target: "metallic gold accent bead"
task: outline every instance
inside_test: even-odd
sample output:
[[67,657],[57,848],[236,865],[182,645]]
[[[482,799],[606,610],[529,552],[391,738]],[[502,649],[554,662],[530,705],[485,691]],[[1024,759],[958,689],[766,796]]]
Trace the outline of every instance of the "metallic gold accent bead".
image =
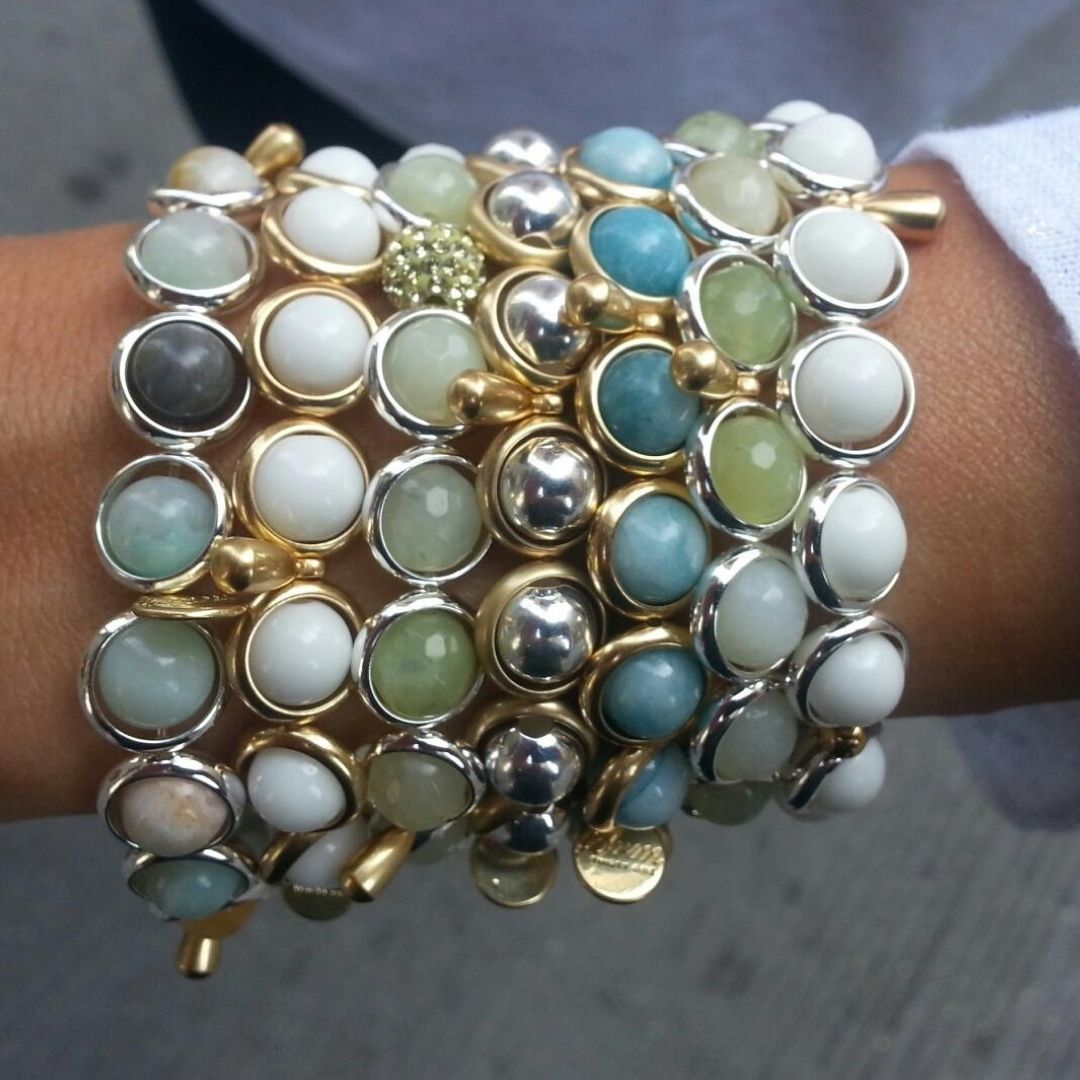
[[519,908],[530,906],[542,900],[552,889],[556,880],[558,861],[556,851],[550,850],[536,854],[525,854],[511,851],[489,836],[477,836],[471,848],[470,864],[473,880],[481,894],[500,907]]
[[563,410],[564,404],[560,394],[553,392],[532,392],[513,379],[487,371],[466,371],[456,377],[451,384],[448,395],[450,410],[461,424],[501,425],[533,416],[558,416]]
[[369,902],[375,900],[391,882],[404,864],[412,850],[416,837],[414,832],[392,826],[371,839],[343,870],[341,881],[342,888],[355,902]]
[[665,827],[642,830],[613,829],[607,832],[586,828],[581,830],[575,840],[573,848],[574,867],[580,881],[591,894],[608,902],[624,904],[638,902],[650,894],[659,884],[665,871],[671,848],[670,834]]
[[388,243],[383,254],[382,284],[385,294],[397,309],[434,305],[464,312],[474,304],[485,281],[485,270],[483,256],[472,238],[462,229],[448,223],[434,223],[426,226],[408,225]]

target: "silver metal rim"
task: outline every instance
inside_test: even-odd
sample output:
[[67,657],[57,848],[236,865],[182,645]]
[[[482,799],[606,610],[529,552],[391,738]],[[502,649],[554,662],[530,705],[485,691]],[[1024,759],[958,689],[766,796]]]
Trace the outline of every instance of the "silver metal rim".
[[248,269],[241,277],[223,286],[207,289],[183,289],[175,287],[151,274],[142,263],[140,251],[145,237],[171,215],[153,219],[141,228],[129,242],[125,251],[125,267],[136,290],[152,304],[159,307],[205,313],[227,309],[239,303],[261,279],[264,267],[264,262],[258,240],[252,232],[222,212],[201,207],[194,212],[209,214],[235,231],[244,244],[248,255]]
[[715,619],[722,598],[729,585],[748,566],[763,559],[772,559],[790,568],[791,563],[783,553],[772,548],[751,543],[742,545],[725,553],[707,566],[698,587],[689,620],[690,631],[695,651],[706,668],[726,679],[738,681],[756,680],[779,670],[787,663],[788,657],[783,657],[767,668],[754,670],[742,668],[730,662],[724,656],[715,635]]
[[910,275],[909,259],[903,245],[893,232],[884,226],[893,245],[896,257],[896,269],[892,286],[885,295],[875,300],[863,303],[845,301],[817,290],[803,272],[794,253],[797,232],[815,215],[857,212],[854,208],[841,206],[819,206],[796,216],[782,230],[773,248],[774,265],[783,282],[801,310],[829,322],[870,324],[879,321],[895,308],[905,293]]
[[84,655],[79,674],[79,700],[84,715],[93,728],[108,741],[125,750],[137,753],[150,753],[180,748],[193,742],[211,728],[223,708],[227,690],[224,659],[218,641],[198,622],[187,622],[202,636],[212,650],[216,667],[215,689],[200,715],[171,734],[160,734],[156,737],[135,733],[120,725],[109,713],[100,697],[96,684],[96,669],[105,648],[116,636],[141,617],[129,611],[112,619],[99,630],[90,643]]
[[[120,469],[109,482],[99,501],[94,524],[95,544],[101,560],[112,577],[127,587],[142,592],[171,592],[190,584],[203,573],[208,554],[215,540],[226,535],[231,525],[232,513],[228,493],[222,481],[208,464],[198,458],[186,453],[161,453],[142,456]],[[186,471],[193,473],[195,482],[209,493],[214,507],[214,526],[208,543],[195,561],[183,571],[162,579],[147,578],[132,574],[119,565],[109,552],[105,537],[105,520],[112,501],[141,474],[155,475]]]
[[[164,312],[143,320],[133,326],[124,334],[113,354],[111,368],[111,391],[114,404],[122,419],[138,434],[158,446],[171,451],[189,451],[211,441],[223,438],[233,432],[245,414],[252,400],[252,389],[239,340],[226,326],[203,314],[192,312]],[[222,339],[233,356],[244,382],[244,390],[239,404],[226,419],[210,427],[192,430],[171,428],[150,418],[137,405],[130,390],[129,371],[132,356],[139,342],[154,330],[169,323],[189,323],[203,327]]]
[[476,696],[483,681],[483,670],[478,661],[477,674],[471,687],[462,700],[449,711],[430,717],[415,718],[398,714],[382,701],[372,681],[371,662],[377,644],[383,633],[399,618],[421,611],[440,611],[454,616],[462,621],[472,634],[475,618],[465,608],[442,593],[430,588],[404,595],[386,605],[367,619],[361,627],[354,644],[352,669],[362,700],[375,715],[391,724],[410,729],[428,728],[442,723],[463,712]]
[[246,796],[243,785],[233,771],[225,765],[198,753],[181,751],[162,757],[137,757],[120,763],[106,775],[98,794],[97,809],[113,835],[129,846],[138,849],[138,845],[128,836],[115,812],[115,799],[128,785],[142,780],[156,778],[176,778],[189,780],[201,784],[216,794],[226,805],[228,815],[221,831],[204,847],[217,845],[229,836],[240,820],[246,805]]
[[818,716],[809,706],[809,689],[814,677],[828,659],[839,649],[849,642],[868,634],[881,633],[898,649],[904,668],[908,666],[909,648],[906,638],[895,625],[872,613],[867,613],[852,619],[842,619],[815,629],[808,634],[792,656],[786,688],[791,705],[802,719],[816,726],[827,728],[837,727]]
[[[861,326],[846,325],[824,329],[808,336],[782,362],[777,377],[777,409],[786,426],[812,456],[832,464],[860,468],[877,462],[893,451],[907,435],[912,425],[916,406],[916,387],[910,365],[901,351],[885,337]],[[865,446],[846,446],[828,441],[814,432],[806,421],[798,400],[798,376],[815,350],[831,340],[851,337],[862,338],[884,348],[896,363],[903,384],[904,402],[902,413],[894,428],[884,440]]]
[[706,783],[718,785],[742,784],[748,781],[728,780],[717,775],[715,769],[715,757],[723,738],[733,725],[742,710],[766,693],[782,689],[782,683],[767,679],[759,679],[733,689],[707,703],[699,713],[698,724],[690,741],[688,754],[695,776]]
[[270,184],[264,182],[255,187],[220,193],[205,193],[179,188],[163,186],[152,189],[148,198],[148,208],[151,214],[162,215],[184,209],[204,209],[232,216],[246,215],[261,209],[272,196],[273,190]]
[[432,224],[434,220],[412,212],[399,204],[388,191],[388,183],[390,176],[400,163],[392,162],[385,164],[380,168],[372,185],[371,194],[375,206],[382,209],[392,222],[396,224],[395,232],[409,226],[425,227]]
[[[844,752],[840,745],[825,748],[813,755],[795,778],[791,780],[779,801],[782,807],[791,813],[810,819],[820,815],[813,806],[813,801],[825,780],[839,765],[857,755],[850,752]],[[877,726],[867,729],[869,739],[877,737]]]
[[865,599],[855,599],[841,595],[829,581],[822,557],[822,536],[827,515],[831,507],[842,493],[856,486],[863,486],[875,489],[895,504],[895,500],[885,486],[864,476],[841,473],[825,478],[808,491],[794,518],[791,548],[795,569],[804,588],[818,603],[828,610],[841,615],[858,614],[874,607],[889,594],[899,578],[899,571],[874,595]]
[[461,577],[475,567],[489,550],[492,535],[483,524],[477,543],[464,561],[447,570],[423,574],[404,566],[396,560],[387,545],[383,531],[383,514],[386,500],[395,484],[416,469],[429,464],[442,464],[453,468],[475,483],[478,470],[474,464],[460,454],[439,446],[420,446],[411,448],[388,462],[375,474],[365,493],[362,515],[365,535],[373,553],[381,566],[390,573],[411,585],[420,587],[438,585]]
[[[774,269],[770,263],[752,252],[722,248],[698,256],[690,265],[683,280],[677,299],[676,315],[681,338],[685,341],[706,339],[719,349],[709,333],[701,306],[701,288],[708,275],[727,265],[754,265],[774,275]],[[758,374],[775,370],[798,337],[798,325],[792,303],[792,325],[788,341],[773,360],[763,365],[747,365],[719,350],[738,370]]]
[[420,307],[399,312],[387,319],[370,338],[366,365],[366,380],[369,393],[378,412],[389,424],[420,442],[427,443],[445,442],[466,431],[467,425],[459,422],[448,424],[433,423],[413,414],[390,393],[385,377],[385,366],[387,350],[394,333],[415,320],[432,317],[451,319],[473,332],[472,320],[462,313],[443,307]]
[[664,147],[672,158],[677,167],[689,159],[696,160],[708,156],[708,152],[693,144],[678,139],[673,136],[664,136],[661,140]]
[[691,433],[687,443],[685,474],[687,486],[696,505],[705,519],[732,536],[745,540],[760,540],[775,534],[791,521],[805,493],[807,483],[805,461],[802,470],[800,491],[789,512],[776,521],[760,525],[744,521],[729,509],[715,490],[709,470],[712,442],[721,423],[739,413],[749,413],[774,418],[778,416],[773,409],[753,399],[735,398],[723,404],[716,411],[706,414]]
[[825,173],[803,166],[790,157],[779,148],[780,138],[795,125],[778,122],[763,121],[751,126],[755,130],[771,132],[771,137],[765,147],[765,157],[768,165],[776,174],[781,189],[800,199],[822,199],[838,193],[852,195],[867,192],[878,192],[886,183],[887,173],[883,162],[879,158],[876,173],[867,181],[835,174]]

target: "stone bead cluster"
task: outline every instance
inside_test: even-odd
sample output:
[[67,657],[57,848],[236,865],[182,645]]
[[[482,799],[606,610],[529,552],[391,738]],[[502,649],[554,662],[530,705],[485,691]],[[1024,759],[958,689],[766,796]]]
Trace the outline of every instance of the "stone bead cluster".
[[[307,151],[291,127],[268,127],[244,154],[208,146],[182,156],[150,201],[160,214],[131,240],[125,262],[133,286],[161,312],[130,328],[117,347],[108,381],[120,416],[150,448],[112,478],[101,499],[94,536],[104,567],[135,594],[130,608],[104,625],[85,653],[80,702],[94,728],[129,755],[105,777],[98,805],[111,831],[130,849],[124,871],[131,890],[185,930],[178,963],[185,975],[209,974],[221,945],[275,887],[299,915],[326,920],[382,893],[405,861],[429,862],[468,844],[471,875],[482,895],[508,908],[535,903],[551,889],[564,840],[581,884],[603,900],[632,903],[656,888],[671,853],[668,825],[679,810],[722,826],[747,821],[771,803],[810,818],[869,804],[885,781],[879,725],[901,702],[908,651],[902,633],[874,610],[898,581],[908,538],[896,500],[866,469],[900,444],[914,415],[914,384],[905,356],[873,328],[903,296],[908,261],[880,191],[885,172],[859,123],[806,102],[784,103],[753,126],[717,110],[690,117],[663,138],[630,126],[596,132],[564,151],[535,131],[507,131],[474,155],[429,143],[380,168],[346,146]],[[210,759],[198,745],[233,696],[253,722],[229,764]],[[400,594],[382,607],[335,584],[366,547]],[[217,443],[240,429],[256,396],[277,412],[267,428],[246,434],[230,476],[219,474]],[[487,587],[458,589],[495,544],[524,559]],[[488,424],[500,428],[471,455],[452,444]],[[260,296],[267,263],[294,280]]]

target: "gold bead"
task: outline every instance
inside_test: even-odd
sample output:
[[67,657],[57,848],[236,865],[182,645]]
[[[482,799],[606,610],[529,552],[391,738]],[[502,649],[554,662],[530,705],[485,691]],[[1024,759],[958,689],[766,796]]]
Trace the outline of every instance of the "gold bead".
[[760,392],[760,383],[756,376],[738,372],[734,365],[709,342],[704,340],[694,340],[677,345],[672,353],[671,366],[673,380],[684,391],[711,400],[725,400],[734,396],[756,397]]
[[230,594],[253,595],[278,589],[301,577],[309,578],[323,576],[324,561],[317,557],[298,557],[269,541],[246,537],[229,537],[216,541],[211,550],[208,563],[211,579],[222,592]]
[[259,133],[243,154],[262,178],[270,178],[285,168],[298,165],[305,155],[305,148],[303,140],[298,131],[288,124],[276,123],[268,126]]
[[559,394],[552,392],[535,392],[512,379],[487,371],[467,371],[456,377],[449,388],[449,406],[456,418],[465,424],[505,424],[536,415],[560,415],[563,409],[563,401]]
[[367,843],[342,871],[341,888],[356,902],[368,902],[377,898],[391,882],[408,857],[415,841],[415,833],[392,825]]
[[196,979],[206,978],[218,968],[223,950],[221,940],[238,932],[245,926],[255,909],[255,904],[251,901],[232,905],[201,919],[183,921],[184,933],[176,957],[176,967],[180,974],[187,978]]

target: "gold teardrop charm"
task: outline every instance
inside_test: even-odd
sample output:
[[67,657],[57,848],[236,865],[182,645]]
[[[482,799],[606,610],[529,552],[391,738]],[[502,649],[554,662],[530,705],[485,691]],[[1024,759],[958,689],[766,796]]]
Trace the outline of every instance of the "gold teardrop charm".
[[559,415],[563,410],[563,399],[555,392],[535,392],[515,380],[487,371],[466,371],[454,379],[449,390],[449,406],[456,418],[465,424],[496,425],[509,423],[536,415]]
[[321,559],[309,557],[298,557],[269,541],[242,536],[224,538],[215,542],[210,552],[208,565],[211,579],[222,592],[235,595],[252,595],[275,590],[289,584],[298,578],[322,577],[324,565]]
[[760,382],[756,376],[742,373],[707,340],[693,340],[679,345],[672,351],[671,368],[673,380],[685,392],[697,395],[709,400],[724,400],[736,396],[756,397],[760,392]]

